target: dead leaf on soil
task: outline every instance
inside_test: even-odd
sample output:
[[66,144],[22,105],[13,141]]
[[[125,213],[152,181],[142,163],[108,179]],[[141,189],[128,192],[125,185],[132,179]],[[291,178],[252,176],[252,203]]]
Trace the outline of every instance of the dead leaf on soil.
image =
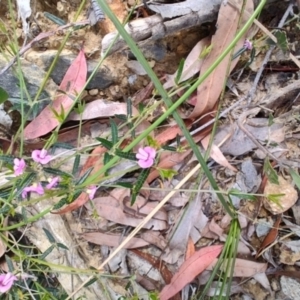
[[[203,58],[200,58],[200,55],[205,48],[206,47],[210,44],[210,38],[206,37],[197,43],[188,55],[184,63],[182,73],[180,78],[179,83],[189,79],[200,71],[201,66],[203,62]],[[167,75],[167,80],[164,84],[163,87],[166,89],[170,88],[176,85],[175,80],[178,71],[176,71],[175,74],[171,75]]]
[[44,108],[40,114],[29,124],[28,124],[24,130],[24,135],[25,139],[34,139],[44,135],[48,133],[59,125],[60,123],[54,115],[53,110],[60,114],[62,113],[62,108],[64,112],[68,112],[74,101],[72,98],[77,96],[76,95],[80,92],[84,85],[86,81],[87,69],[87,65],[85,55],[82,49],[76,58],[72,63],[66,73],[60,85],[59,90],[63,92],[57,92],[57,95],[52,104],[51,104]]
[[169,299],[174,295],[181,291],[184,286],[190,282],[210,265],[222,251],[223,245],[214,245],[216,246],[211,246],[203,248],[193,254],[189,259],[184,262],[176,273],[173,277],[170,284],[166,285],[161,292],[159,296],[161,300],[165,300]]
[[[232,5],[221,5],[219,12],[217,23],[217,30],[215,34],[212,38],[212,49],[204,61],[202,66],[200,75],[204,73],[211,66],[224,50],[225,50],[235,37],[238,26],[241,7],[243,3],[242,1],[237,1]],[[231,71],[240,59],[238,58],[230,62],[231,56],[229,53],[226,58],[222,60],[222,61],[197,89],[197,102],[195,107],[189,118],[194,119],[202,115],[206,112],[210,112],[215,105],[220,95],[225,83],[229,63]],[[244,15],[240,26],[243,26],[248,19],[248,14],[253,12],[253,0],[248,0],[245,7],[247,11]],[[241,48],[244,42],[244,37],[236,44],[235,51]]]
[[[91,209],[95,208],[99,216],[113,222],[134,227],[138,226],[142,220],[136,215],[130,215],[124,212],[125,210],[123,203],[124,197],[129,196],[129,190],[124,189],[120,188],[116,188],[116,189],[112,191],[110,196],[104,197],[100,197],[93,199],[94,206],[92,207],[88,205]],[[155,214],[154,218],[149,221],[144,227],[149,229],[156,230],[165,230],[167,227],[167,215],[164,210],[160,210]],[[148,214],[154,209],[156,205],[152,203],[146,202],[148,203],[144,206],[146,200],[142,197],[138,196],[136,201],[134,205],[130,207],[136,211],[139,210],[139,214]]]
[[[219,164],[236,172],[238,171],[235,167],[230,164],[223,154],[218,146],[213,143],[211,146],[210,155],[210,157],[214,160]],[[208,149],[209,143],[211,136],[210,134],[201,140],[202,145],[206,151]]]
[[[106,118],[111,117],[117,115],[127,115],[127,105],[126,103],[122,103],[109,101],[102,99],[98,99],[93,101],[86,104],[84,110],[83,114],[78,114],[74,112],[70,113],[70,114],[67,120],[88,120],[98,118]],[[132,107],[132,115],[135,116],[139,114],[138,110],[133,106]]]
[[[126,237],[127,236],[118,235],[106,234],[99,232],[90,232],[80,235],[89,242],[99,245],[104,245],[112,247],[116,247],[120,245],[120,244]],[[128,249],[144,247],[150,245],[146,241],[140,238],[133,237],[124,247],[124,248]]]

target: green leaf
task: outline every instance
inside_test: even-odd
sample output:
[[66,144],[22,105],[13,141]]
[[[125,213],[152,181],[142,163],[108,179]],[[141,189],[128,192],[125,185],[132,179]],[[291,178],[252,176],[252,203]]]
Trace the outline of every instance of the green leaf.
[[44,16],[50,20],[54,23],[55,23],[60,26],[66,25],[66,22],[58,17],[48,12],[44,12]]
[[48,240],[49,240],[49,242],[53,244],[57,242],[56,241],[52,234],[51,235],[50,231],[45,228],[42,228],[46,235]]
[[57,210],[64,206],[64,205],[68,204],[67,199],[67,197],[63,197],[65,198],[60,199],[58,203],[57,203],[53,206],[53,210]]
[[59,142],[55,142],[52,146],[51,150],[52,149],[61,148],[69,150],[74,149],[74,146],[71,145],[67,143]]
[[234,189],[230,189],[228,193],[230,195],[232,195],[240,198],[243,199],[256,200],[255,196],[254,195],[250,195],[246,193],[244,193],[237,189],[233,188]]
[[127,100],[127,118],[131,118],[132,116],[132,102],[130,96]]
[[8,98],[9,96],[8,94],[4,89],[0,87],[0,104],[4,103]]
[[109,150],[111,150],[113,147],[113,143],[103,138],[97,137],[96,140],[100,142],[102,146]]
[[159,149],[160,147],[160,146],[155,139],[153,139],[151,135],[148,135],[147,138],[147,142],[149,146],[155,148],[155,149]]
[[280,49],[285,53],[287,53],[289,50],[287,36],[286,31],[282,30],[275,30],[273,33],[273,34],[277,39],[277,44]]
[[132,152],[124,152],[119,149],[116,149],[115,151],[115,155],[119,156],[119,157],[134,161],[137,161],[136,156],[136,154]]
[[211,45],[207,46],[205,46],[205,47],[202,51],[199,57],[201,59],[206,57],[211,51],[213,47],[212,43]]
[[90,174],[94,168],[95,167],[90,167],[92,168],[87,169],[87,171],[83,174],[81,178],[77,179],[79,180],[75,182],[75,185],[79,185],[83,183]]
[[119,137],[118,139],[118,129],[117,125],[114,120],[110,118],[111,133],[112,139],[112,144],[115,145],[118,141]]
[[78,153],[75,157],[75,158],[72,171],[73,176],[75,176],[77,173],[79,168],[80,160],[81,157]]
[[[114,156],[106,152],[104,154],[103,160],[103,164],[106,165],[113,157]],[[108,174],[109,170],[107,170],[104,175],[107,176],[108,176]]]
[[266,175],[267,176],[269,181],[274,184],[279,185],[279,183],[278,176],[276,172],[273,168],[268,158],[266,158],[264,162],[263,170]]
[[2,155],[1,153],[0,158],[0,160],[5,162],[6,163],[13,165],[13,162],[15,157],[14,157],[10,155]]
[[269,201],[273,202],[278,205],[281,209],[283,208],[280,202],[281,198],[286,195],[284,194],[268,194],[270,195],[266,195],[266,197]]
[[126,122],[127,120],[127,116],[123,114],[116,114],[115,117],[121,120]]
[[175,80],[174,80],[176,85],[178,85],[180,81],[182,74],[184,66],[185,60],[182,58],[179,64],[177,73],[176,74]]
[[134,186],[130,183],[126,182],[116,182],[118,183],[114,183],[117,185],[125,188],[132,189],[133,187]]
[[41,260],[43,260],[54,250],[55,246],[56,245],[52,245],[46,250],[44,250],[46,251],[42,253],[39,258]]
[[5,260],[7,264],[9,271],[9,272],[13,273],[14,269],[14,265],[11,259],[8,255],[5,255]]
[[177,148],[176,147],[168,146],[162,146],[161,148],[164,150],[174,152],[178,151],[177,150]]
[[271,113],[268,118],[268,125],[269,127],[274,124],[274,117]]
[[138,110],[140,114],[144,112],[143,111],[145,110],[145,105],[143,103],[139,103],[138,108]]
[[57,243],[57,245],[56,243],[57,247],[62,249],[69,250],[69,248],[63,244],[61,243]]
[[85,282],[84,287],[88,287],[89,286],[95,282],[96,282],[98,278],[96,277],[94,277],[86,283]]
[[30,173],[29,173],[21,180],[17,184],[17,190],[15,196],[15,197],[19,197],[21,194],[24,188],[31,185],[31,184],[34,180],[36,177],[36,173],[32,172]]
[[147,178],[150,173],[151,168],[145,168],[147,169],[142,169],[141,173],[140,173],[134,186],[133,187],[132,192],[131,205],[135,204],[136,198],[140,190],[143,186]]
[[72,178],[74,177],[70,174],[66,172],[62,171],[58,169],[51,168],[45,167],[44,169],[43,167],[43,171],[50,174],[57,176],[68,178]]
[[294,182],[299,190],[300,190],[300,178],[299,174],[297,174],[294,170],[290,168],[289,170],[290,174],[291,175]]
[[157,168],[157,171],[158,169],[160,175],[162,178],[163,179],[171,179],[175,176],[174,175],[178,174],[178,172],[174,170],[170,169],[165,169]]

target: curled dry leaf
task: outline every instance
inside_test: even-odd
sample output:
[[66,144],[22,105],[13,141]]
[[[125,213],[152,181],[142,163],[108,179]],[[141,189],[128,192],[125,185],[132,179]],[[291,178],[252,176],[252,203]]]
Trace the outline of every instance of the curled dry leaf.
[[278,175],[279,185],[271,183],[270,181],[267,181],[264,190],[264,194],[269,196],[269,198],[273,195],[277,195],[284,194],[283,196],[277,197],[276,196],[276,200],[278,199],[278,204],[277,201],[272,201],[269,199],[268,200],[265,196],[263,203],[265,208],[270,211],[273,215],[279,214],[284,212],[293,206],[296,202],[298,198],[298,195],[296,190],[291,183],[286,180],[282,177]]

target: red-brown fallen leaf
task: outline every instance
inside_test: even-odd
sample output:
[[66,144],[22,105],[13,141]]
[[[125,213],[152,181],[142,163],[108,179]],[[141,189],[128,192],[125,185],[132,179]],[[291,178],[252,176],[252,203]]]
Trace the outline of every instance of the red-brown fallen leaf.
[[[221,5],[219,12],[217,23],[218,28],[215,34],[212,38],[212,49],[204,61],[201,70],[201,75],[212,65],[219,56],[232,41],[235,36],[238,26],[238,25],[243,26],[248,19],[253,9],[253,0],[248,0],[245,6],[246,13],[244,13],[241,24],[239,24],[241,6],[243,1],[235,1],[233,5]],[[230,63],[230,71],[234,68],[239,58],[231,61],[231,55],[229,54],[222,61],[197,89],[197,102],[195,107],[189,118],[194,119],[202,115],[206,112],[210,112],[217,102],[226,80],[228,65]],[[245,38],[243,36],[237,44],[235,50],[236,51],[242,47]]]
[[280,214],[277,218],[275,223],[274,224],[274,225],[267,235],[265,237],[255,257],[255,258],[259,257],[263,250],[273,243],[276,239],[278,235],[278,232],[279,226],[281,222],[281,216]]
[[69,68],[66,73],[60,85],[59,90],[66,92],[62,94],[61,92],[57,95],[52,104],[45,107],[41,113],[29,124],[28,124],[24,130],[24,135],[25,139],[33,139],[45,135],[59,125],[59,122],[55,116],[53,110],[60,114],[61,114],[63,108],[64,112],[68,112],[73,103],[73,99],[67,95],[71,95],[76,97],[76,94],[81,91],[86,81],[87,69],[87,65],[84,52],[81,50],[78,55]]
[[163,289],[160,294],[160,299],[165,300],[169,299],[174,295],[180,291],[183,287],[194,279],[198,275],[208,267],[220,253],[222,251],[223,245],[214,245],[216,246],[211,246],[203,248],[196,252],[187,260],[182,264],[178,271],[173,277],[170,284],[166,285]]

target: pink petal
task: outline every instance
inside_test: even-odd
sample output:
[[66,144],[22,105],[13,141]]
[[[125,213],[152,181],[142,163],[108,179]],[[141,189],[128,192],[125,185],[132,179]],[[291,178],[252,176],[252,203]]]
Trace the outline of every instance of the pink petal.
[[145,147],[144,149],[148,154],[148,156],[154,159],[156,155],[156,150],[153,148],[149,146]]
[[42,151],[38,150],[34,150],[32,153],[32,155],[31,155],[33,160],[36,162],[39,162],[40,158],[40,152]]
[[148,168],[152,166],[154,162],[154,160],[150,158],[147,160],[139,160],[138,163],[141,168]]

